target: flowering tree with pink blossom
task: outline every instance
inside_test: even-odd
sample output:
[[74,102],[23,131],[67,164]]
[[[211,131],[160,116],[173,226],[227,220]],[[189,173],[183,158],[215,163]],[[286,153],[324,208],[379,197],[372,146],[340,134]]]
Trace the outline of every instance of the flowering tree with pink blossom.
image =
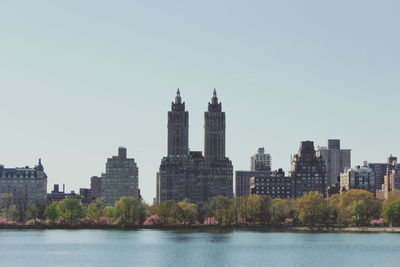
[[384,219],[382,218],[377,219],[371,220],[370,225],[371,223],[371,226],[375,227],[379,227],[384,225]]
[[87,217],[82,218],[78,218],[76,221],[77,224],[81,226],[89,226],[95,224],[95,221],[93,219],[86,216]]
[[58,218],[60,219],[57,220],[57,224],[60,225],[66,225],[67,223],[67,222],[62,216]]
[[142,224],[146,226],[160,225],[161,223],[161,222],[160,218],[156,215],[152,215],[152,216],[146,218],[145,222]]
[[111,219],[108,218],[104,216],[102,217],[100,217],[98,221],[98,224],[101,225],[105,226],[106,225],[111,225],[112,223]]

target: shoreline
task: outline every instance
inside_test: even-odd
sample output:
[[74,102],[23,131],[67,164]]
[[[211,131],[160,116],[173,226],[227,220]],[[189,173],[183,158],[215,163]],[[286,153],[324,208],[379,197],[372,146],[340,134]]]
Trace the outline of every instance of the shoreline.
[[248,231],[269,232],[308,233],[400,233],[400,227],[349,227],[309,226],[276,227],[268,226],[262,226],[258,225],[254,226],[220,226],[200,225],[182,226],[170,225],[148,226],[115,226],[113,225],[105,226],[87,225],[89,226],[67,225],[6,225],[8,226],[0,225],[0,230],[183,230],[206,231]]

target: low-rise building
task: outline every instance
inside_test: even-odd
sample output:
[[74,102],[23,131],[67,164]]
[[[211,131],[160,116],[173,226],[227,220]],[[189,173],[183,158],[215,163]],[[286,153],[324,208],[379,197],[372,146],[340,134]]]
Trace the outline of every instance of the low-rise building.
[[251,194],[255,195],[259,195],[268,196],[272,198],[290,198],[292,194],[293,177],[286,177],[282,169],[278,169],[280,170],[269,173],[258,173],[254,176],[250,178],[250,188]]
[[56,202],[64,200],[67,197],[76,197],[76,195],[75,191],[71,191],[70,193],[65,193],[65,185],[63,185],[63,189],[64,190],[60,191],[59,184],[54,184],[52,192],[47,194],[46,204],[49,205],[53,202],[55,201]]

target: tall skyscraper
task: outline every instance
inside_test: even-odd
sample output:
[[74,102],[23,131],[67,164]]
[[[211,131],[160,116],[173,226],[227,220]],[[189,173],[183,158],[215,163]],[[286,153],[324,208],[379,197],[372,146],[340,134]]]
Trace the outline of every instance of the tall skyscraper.
[[179,88],[178,87],[177,94],[175,100],[171,105],[171,111],[168,112],[168,156],[175,157],[184,157],[188,155],[189,148],[188,147],[188,139],[189,135],[188,132],[189,128],[188,124],[189,120],[189,115],[187,111],[185,111],[185,103],[181,99]]
[[328,185],[336,184],[340,175],[340,173],[346,170],[351,167],[351,149],[340,149],[340,140],[336,139],[329,139],[328,142],[328,147],[322,147],[318,149],[317,154],[323,158],[325,164],[327,181],[328,181]]
[[217,94],[215,88],[213,94],[211,102],[212,103],[208,103],[208,111],[204,115],[204,147],[204,153],[205,157],[209,160],[220,160],[225,158],[225,114],[222,110],[222,104],[218,102]]
[[138,168],[136,163],[133,158],[127,158],[127,150],[123,147],[119,147],[118,152],[118,156],[114,156],[107,159],[106,168],[106,172],[102,174],[101,179],[101,196],[104,200],[104,204],[107,206],[114,206],[115,202],[120,200],[121,197],[125,196],[129,196],[138,197]]
[[271,158],[270,154],[265,154],[265,152],[264,147],[260,148],[259,147],[257,154],[254,154],[251,158],[251,171],[270,171],[271,169]]
[[292,197],[299,198],[305,194],[314,191],[318,191],[323,194],[326,195],[327,182],[326,175],[325,165],[322,157],[316,153],[314,147],[314,143],[311,141],[301,141],[299,152],[295,155],[291,165],[291,170],[288,176],[293,177]]
[[221,103],[218,103],[217,95],[215,90],[211,101],[208,105],[208,111],[205,112],[204,133],[204,157],[200,151],[189,151],[188,146],[188,113],[185,109],[185,103],[182,102],[179,89],[178,89],[176,98],[168,114],[168,155],[162,159],[159,171],[157,174],[157,191],[156,201],[160,202],[168,200],[180,201],[187,198],[192,202],[202,205],[214,196],[221,195],[231,197],[233,193],[233,169],[231,161],[225,155],[225,114],[222,110]]

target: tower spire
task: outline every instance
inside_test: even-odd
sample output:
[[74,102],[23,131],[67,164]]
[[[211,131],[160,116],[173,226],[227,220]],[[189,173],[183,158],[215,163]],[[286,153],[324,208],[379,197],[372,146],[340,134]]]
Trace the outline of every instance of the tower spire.
[[180,91],[178,87],[175,100],[175,103],[181,103],[181,100]]
[[211,100],[211,103],[208,104],[208,111],[211,112],[221,112],[221,103],[218,103],[218,99],[216,90],[214,87],[213,96]]

